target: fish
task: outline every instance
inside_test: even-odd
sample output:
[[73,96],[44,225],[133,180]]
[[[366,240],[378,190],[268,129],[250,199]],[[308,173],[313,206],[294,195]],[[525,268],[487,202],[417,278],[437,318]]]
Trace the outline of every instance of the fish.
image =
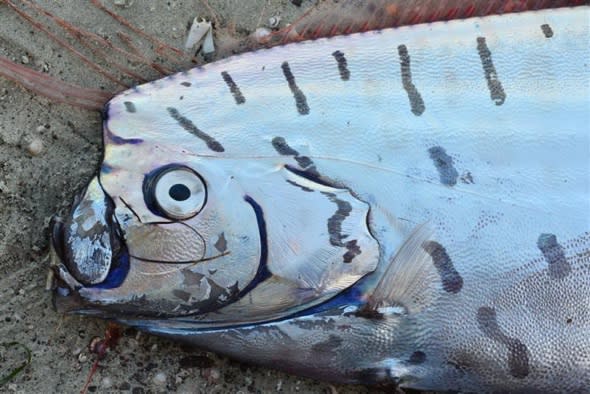
[[113,97],[103,111],[104,156],[98,173],[77,197],[68,215],[51,219],[51,240],[55,306],[60,312],[105,318],[235,358],[322,380],[345,383],[390,384],[419,390],[585,392],[590,385],[590,142],[589,6],[580,6],[401,27],[312,40],[241,54],[132,88]]

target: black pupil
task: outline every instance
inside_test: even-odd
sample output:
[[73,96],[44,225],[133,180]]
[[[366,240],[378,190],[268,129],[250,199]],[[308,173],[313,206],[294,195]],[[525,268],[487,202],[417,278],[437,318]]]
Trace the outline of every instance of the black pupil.
[[169,196],[173,199],[177,201],[184,201],[188,199],[190,197],[191,193],[188,187],[182,184],[174,184],[169,190]]

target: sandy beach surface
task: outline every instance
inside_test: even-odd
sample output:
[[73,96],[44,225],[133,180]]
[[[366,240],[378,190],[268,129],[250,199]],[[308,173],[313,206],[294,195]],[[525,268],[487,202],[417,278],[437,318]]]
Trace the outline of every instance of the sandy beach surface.
[[[32,362],[11,381],[0,387],[0,392],[39,393],[77,393],[83,388],[95,358],[87,349],[92,337],[103,337],[107,323],[96,319],[60,315],[53,310],[50,293],[44,290],[48,265],[48,221],[53,214],[67,211],[74,195],[94,175],[101,158],[101,122],[99,113],[56,103],[36,95],[7,80],[0,79],[0,341],[0,372],[3,376],[23,361],[26,355],[20,344],[31,350]],[[362,393],[376,390],[358,386],[335,386],[244,364],[177,343],[127,329],[116,348],[102,361],[89,387],[88,392],[177,393],[265,393],[270,392],[335,393]],[[306,0],[298,7],[289,0],[133,0],[128,7],[115,5],[116,0],[101,0],[103,4],[148,33],[171,45],[182,48],[193,17],[201,16],[217,22],[216,42],[221,48],[213,58],[226,56],[258,27],[269,26],[269,17],[280,16],[280,27],[300,16],[313,2]],[[91,70],[89,66],[54,42],[0,1],[0,55],[75,85],[112,91],[120,87]],[[71,0],[35,0],[39,4],[72,24],[114,41],[118,31],[126,32],[137,41],[139,51],[148,50],[149,44],[85,1]],[[54,25],[50,29],[73,43],[93,61],[120,76],[101,56],[88,50]],[[130,64],[146,81],[158,78],[157,72]],[[184,67],[178,64],[170,67],[178,70]],[[14,341],[20,346],[6,347]]]

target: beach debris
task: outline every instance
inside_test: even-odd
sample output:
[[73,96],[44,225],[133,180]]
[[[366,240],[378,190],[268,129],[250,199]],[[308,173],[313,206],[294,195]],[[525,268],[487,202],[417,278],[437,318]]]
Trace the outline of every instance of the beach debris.
[[89,386],[99,366],[99,362],[105,358],[108,350],[113,349],[117,344],[122,332],[121,328],[117,325],[113,323],[109,323],[104,334],[104,338],[96,337],[92,338],[88,346],[89,353],[95,354],[95,360],[88,375],[86,382],[83,388],[80,392],[82,394],[86,394]]
[[213,53],[215,49],[213,38],[213,30],[211,22],[199,17],[195,17],[188,34],[185,44],[185,52],[198,52],[200,48],[203,54]]
[[252,34],[252,36],[257,43],[263,43],[270,36],[271,32],[271,30],[267,28],[263,27],[258,27]]
[[4,342],[0,344],[0,348],[7,350],[13,348],[18,348],[24,351],[24,360],[15,367],[10,370],[10,372],[5,373],[5,370],[0,370],[2,374],[0,377],[0,387],[4,385],[10,381],[19,374],[22,370],[28,366],[31,362],[32,355],[31,350],[24,345],[18,342]]
[[270,17],[267,24],[272,29],[277,29],[279,26],[281,21],[281,17],[279,15],[275,15]]
[[114,5],[125,8],[127,8],[131,6],[133,4],[134,0],[113,0]]

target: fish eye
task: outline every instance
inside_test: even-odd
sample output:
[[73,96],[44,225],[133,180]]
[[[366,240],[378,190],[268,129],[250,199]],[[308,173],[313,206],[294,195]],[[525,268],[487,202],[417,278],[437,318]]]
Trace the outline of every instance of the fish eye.
[[181,166],[169,166],[160,168],[155,174],[150,175],[147,187],[148,191],[144,189],[146,200],[149,208],[158,214],[173,219],[187,219],[195,215],[203,208],[207,196],[205,183],[199,175],[190,168]]

